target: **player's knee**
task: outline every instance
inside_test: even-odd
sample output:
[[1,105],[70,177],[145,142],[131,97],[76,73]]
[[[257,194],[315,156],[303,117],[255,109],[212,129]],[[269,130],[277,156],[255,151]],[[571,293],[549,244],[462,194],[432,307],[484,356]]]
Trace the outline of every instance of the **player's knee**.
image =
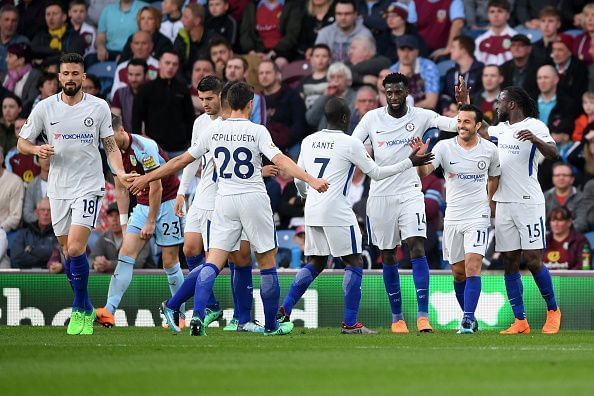
[[162,248],[162,256],[163,264],[165,268],[169,268],[173,266],[179,262],[179,257],[178,253],[179,249],[178,245],[173,247]]
[[352,254],[354,255],[350,255],[342,257],[343,262],[348,266],[360,268],[364,267],[363,266],[363,262],[361,254]]
[[381,256],[383,264],[390,265],[395,265],[396,263],[396,254],[394,249],[389,249],[391,250],[381,250]]
[[452,273],[455,281],[456,282],[464,282],[466,279],[466,273],[464,265],[464,263],[457,263],[451,266]]
[[540,254],[526,253],[525,254],[526,266],[532,273],[536,273],[540,271],[542,266],[542,258]]
[[425,255],[425,250],[424,245],[425,239],[420,237],[412,237],[407,239],[407,244],[409,248],[410,256],[412,258],[416,258],[421,257]]
[[188,246],[186,243],[183,247],[183,252],[186,257],[191,257],[199,255],[202,252],[200,248],[196,246]]
[[68,257],[76,257],[81,255],[86,252],[86,244],[80,242],[74,241],[72,241],[68,243],[66,250]]

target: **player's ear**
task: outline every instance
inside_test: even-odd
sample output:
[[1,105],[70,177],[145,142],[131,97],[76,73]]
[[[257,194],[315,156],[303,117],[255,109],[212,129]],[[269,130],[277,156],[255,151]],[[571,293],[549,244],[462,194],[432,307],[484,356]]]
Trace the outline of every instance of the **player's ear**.
[[483,122],[477,122],[476,125],[475,130],[478,131],[481,129],[482,123]]

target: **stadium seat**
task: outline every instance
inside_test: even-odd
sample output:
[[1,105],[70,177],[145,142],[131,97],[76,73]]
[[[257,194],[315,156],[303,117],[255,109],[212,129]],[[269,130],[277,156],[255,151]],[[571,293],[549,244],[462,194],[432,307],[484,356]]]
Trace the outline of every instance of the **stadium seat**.
[[525,27],[521,25],[518,26],[514,28],[517,32],[519,34],[523,34],[527,36],[530,40],[532,44],[542,39],[542,33],[540,30],[536,29],[530,29]]
[[298,86],[302,78],[311,75],[313,71],[311,64],[306,60],[297,60],[299,61],[294,61],[285,66],[281,71],[282,78],[282,82],[294,88]]
[[437,62],[437,67],[439,71],[439,73],[440,79],[445,77],[446,74],[448,70],[455,66],[455,63],[451,60],[445,60],[438,63]]
[[101,62],[90,66],[86,72],[88,74],[92,74],[98,77],[100,81],[101,85],[101,94],[105,97],[110,93],[113,83],[117,66],[116,62]]
[[570,29],[572,30],[568,30],[562,33],[567,34],[575,38],[576,37],[583,33],[583,30],[579,29]]

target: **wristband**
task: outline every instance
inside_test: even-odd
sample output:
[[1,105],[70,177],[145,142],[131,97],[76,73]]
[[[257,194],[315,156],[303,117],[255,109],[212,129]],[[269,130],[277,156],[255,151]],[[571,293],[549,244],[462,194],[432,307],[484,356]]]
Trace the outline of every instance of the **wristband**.
[[128,220],[128,215],[126,214],[121,214],[119,215],[120,221],[120,223],[122,226],[127,224]]

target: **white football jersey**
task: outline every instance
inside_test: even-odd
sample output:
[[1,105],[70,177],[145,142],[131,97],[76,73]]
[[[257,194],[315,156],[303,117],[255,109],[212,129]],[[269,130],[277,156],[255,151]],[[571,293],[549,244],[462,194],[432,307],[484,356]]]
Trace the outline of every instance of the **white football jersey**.
[[341,131],[324,129],[305,138],[302,142],[298,165],[311,175],[329,181],[330,187],[326,192],[320,193],[313,189],[308,189],[307,197],[304,210],[305,214],[305,226],[349,226],[358,223],[348,199],[348,193],[354,171],[355,166],[359,167],[363,173],[368,173],[377,166],[367,152],[361,141],[350,136]]
[[[214,172],[214,163],[211,153],[207,152],[201,158],[196,160],[184,168],[178,191],[178,195],[185,195],[185,194],[201,163],[202,169],[200,181],[192,205],[196,205],[197,208],[207,210],[214,210],[214,206],[217,189],[217,178]],[[211,127],[216,128],[222,120],[220,117],[214,120],[205,112],[194,121],[191,141],[191,145],[197,145],[200,134],[208,134]]]
[[458,144],[458,137],[450,139],[439,141],[432,150],[436,158],[431,162],[434,168],[441,166],[444,172],[447,205],[445,215],[445,220],[451,222],[478,220],[482,219],[489,222],[490,216],[490,210],[487,189],[488,176],[497,176],[501,174],[497,147],[487,140],[480,138],[477,145],[468,151]]
[[90,194],[103,195],[105,188],[105,184],[99,147],[100,139],[108,137],[113,135],[110,110],[107,101],[85,93],[81,102],[73,106],[64,104],[59,93],[43,100],[34,108],[22,129],[19,136],[33,143],[44,132],[48,143],[54,146],[54,154],[51,158],[47,195],[53,199],[73,199]]
[[498,189],[494,196],[494,200],[498,202],[517,202],[535,204],[544,203],[544,195],[538,180],[538,165],[542,155],[530,141],[521,141],[516,138],[518,132],[522,130],[528,130],[546,143],[554,143],[547,126],[539,120],[534,118],[528,118],[510,125],[508,121],[488,128],[489,135],[498,138],[499,157],[501,165],[501,177]]
[[[384,107],[372,110],[365,114],[355,129],[352,136],[364,142],[369,139],[372,145],[375,161],[380,166],[393,165],[409,157],[412,151],[409,144],[414,137],[422,137],[427,130],[434,127],[447,131],[456,131],[457,119],[442,116],[430,110],[409,106],[406,114],[400,118],[392,117],[388,112],[388,107]],[[421,191],[421,182],[416,170],[412,168],[395,176],[378,181],[371,181],[369,196],[407,196]]]
[[220,122],[215,128],[209,128],[209,132],[199,135],[198,144],[192,146],[188,151],[195,158],[200,158],[209,150],[214,159],[219,195],[235,195],[253,192],[267,192],[262,177],[262,154],[271,159],[282,152],[273,144],[269,131],[263,126],[253,123],[246,119],[230,118]]

